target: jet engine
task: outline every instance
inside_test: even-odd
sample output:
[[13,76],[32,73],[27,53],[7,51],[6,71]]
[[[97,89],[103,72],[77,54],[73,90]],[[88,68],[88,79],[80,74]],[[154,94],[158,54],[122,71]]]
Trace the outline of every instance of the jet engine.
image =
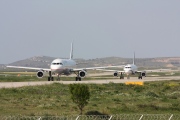
[[141,75],[146,77],[146,72],[142,72]]
[[118,72],[116,72],[112,75],[115,77],[119,76],[118,75]]
[[37,73],[37,77],[40,78],[42,78],[44,74],[43,71],[38,71]]
[[84,77],[85,77],[87,73],[85,72],[87,71],[79,71],[79,77],[83,78]]

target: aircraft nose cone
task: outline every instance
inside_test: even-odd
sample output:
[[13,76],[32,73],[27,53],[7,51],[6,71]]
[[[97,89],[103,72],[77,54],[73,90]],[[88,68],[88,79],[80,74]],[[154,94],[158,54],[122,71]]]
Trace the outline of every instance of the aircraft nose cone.
[[54,72],[59,71],[57,70],[61,68],[61,66],[53,65],[52,65],[51,66],[51,70]]
[[125,70],[125,73],[128,74],[132,74],[132,70]]

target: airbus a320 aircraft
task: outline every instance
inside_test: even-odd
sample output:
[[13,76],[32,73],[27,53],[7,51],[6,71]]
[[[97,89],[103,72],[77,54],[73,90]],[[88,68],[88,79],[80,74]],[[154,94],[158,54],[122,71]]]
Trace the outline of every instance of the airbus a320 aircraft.
[[58,80],[60,80],[60,75],[72,75],[70,74],[75,73],[77,75],[76,80],[77,81],[81,81],[81,78],[84,78],[86,76],[87,72],[87,70],[93,70],[98,69],[105,68],[107,67],[98,67],[82,68],[77,69],[75,68],[76,69],[72,68],[76,66],[76,62],[72,59],[73,57],[73,44],[72,42],[71,47],[70,58],[68,59],[57,59],[53,60],[50,66],[50,69],[46,68],[38,68],[30,67],[14,66],[8,66],[6,67],[15,68],[20,68],[27,69],[38,70],[37,75],[38,78],[42,78],[44,74],[45,71],[48,71],[49,73],[48,81],[53,81],[54,79],[52,75],[52,73],[54,73],[58,75]]
[[[120,79],[124,79],[124,74],[128,75],[127,76],[127,79],[131,78],[130,77],[130,75],[140,74],[138,75],[138,79],[142,79],[143,76],[146,77],[146,72],[155,72],[166,71],[170,69],[160,69],[152,70],[138,71],[138,68],[135,64],[135,54],[134,52],[133,64],[128,64],[124,66],[123,71],[113,70],[98,69],[95,70],[107,71],[114,72],[113,76],[114,74],[114,76],[118,76],[120,72]],[[120,67],[118,66],[110,66],[113,67]]]

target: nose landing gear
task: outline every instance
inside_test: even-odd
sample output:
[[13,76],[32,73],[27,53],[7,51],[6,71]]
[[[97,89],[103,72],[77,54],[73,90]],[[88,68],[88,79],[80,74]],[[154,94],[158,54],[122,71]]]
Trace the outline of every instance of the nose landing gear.
[[52,74],[50,70],[49,73],[48,81],[54,81],[54,77],[53,79]]
[[138,79],[142,79],[142,73],[139,73]]

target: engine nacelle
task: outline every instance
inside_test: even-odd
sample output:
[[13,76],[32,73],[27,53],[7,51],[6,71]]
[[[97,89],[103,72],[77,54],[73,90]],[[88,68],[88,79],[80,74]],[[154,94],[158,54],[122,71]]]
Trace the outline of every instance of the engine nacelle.
[[87,71],[79,71],[79,77],[83,78],[84,77],[85,77],[87,73],[85,72]]
[[43,71],[38,71],[37,73],[37,77],[40,78],[42,78],[44,74]]
[[146,77],[146,72],[142,72],[141,75]]
[[119,76],[118,75],[118,72],[116,72],[112,75],[115,77]]

